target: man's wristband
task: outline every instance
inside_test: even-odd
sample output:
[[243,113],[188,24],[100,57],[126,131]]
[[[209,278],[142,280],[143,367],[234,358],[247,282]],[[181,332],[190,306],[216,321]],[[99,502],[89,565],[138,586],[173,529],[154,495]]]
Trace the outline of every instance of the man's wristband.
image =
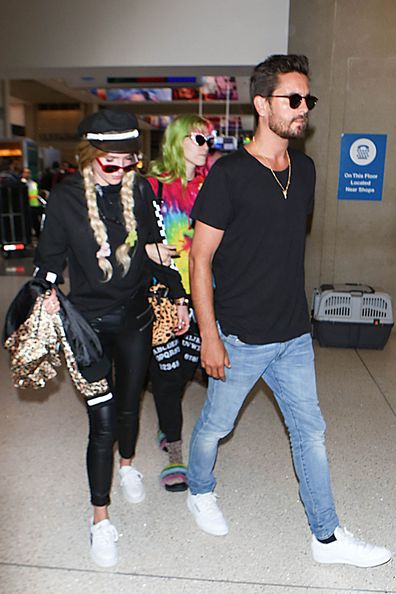
[[174,303],[178,306],[187,306],[187,308],[190,304],[190,300],[187,297],[183,297],[175,300]]

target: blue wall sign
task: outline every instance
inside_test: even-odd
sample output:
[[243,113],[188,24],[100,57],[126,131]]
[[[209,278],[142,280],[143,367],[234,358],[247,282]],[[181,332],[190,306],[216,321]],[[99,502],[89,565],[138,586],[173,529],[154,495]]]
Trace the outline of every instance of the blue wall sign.
[[339,179],[338,186],[338,200],[366,200],[381,201],[382,195],[387,135],[383,134],[343,134],[341,138]]

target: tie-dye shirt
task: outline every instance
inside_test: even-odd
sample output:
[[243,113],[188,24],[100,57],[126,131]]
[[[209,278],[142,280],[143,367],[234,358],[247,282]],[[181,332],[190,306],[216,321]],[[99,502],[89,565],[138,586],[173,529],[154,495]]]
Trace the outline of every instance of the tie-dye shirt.
[[[170,245],[175,245],[180,257],[174,261],[181,275],[184,288],[189,295],[190,289],[188,265],[189,254],[193,235],[193,230],[191,223],[190,214],[198,193],[203,183],[204,179],[203,175],[197,175],[194,179],[187,183],[187,187],[183,187],[180,178],[168,184],[163,184],[162,193],[162,210],[167,240]],[[148,180],[155,194],[158,195],[158,179],[148,176]]]

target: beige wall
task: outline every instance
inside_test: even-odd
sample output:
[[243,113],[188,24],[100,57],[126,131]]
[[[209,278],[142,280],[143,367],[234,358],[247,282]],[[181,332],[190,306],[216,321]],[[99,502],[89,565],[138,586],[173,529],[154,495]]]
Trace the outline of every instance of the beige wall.
[[[318,174],[315,212],[311,234],[308,239],[306,262],[307,277],[306,282],[309,297],[313,287],[323,282],[362,282],[381,287],[393,297],[395,310],[396,294],[396,201],[394,194],[396,185],[395,150],[396,116],[395,104],[396,88],[396,44],[395,40],[396,2],[391,0],[290,0],[289,49],[290,53],[304,53],[309,57],[312,72],[311,91],[321,99],[311,117],[313,133],[306,141],[305,151],[314,158]],[[382,133],[388,135],[383,196],[382,201],[337,201],[340,137],[341,133]]]
[[287,48],[289,0],[184,0],[113,0],[105,3],[94,0],[20,0],[15,4],[8,4],[7,11],[3,11],[0,41],[0,78],[27,78],[38,68],[43,77],[53,77],[64,68],[76,68],[88,71],[92,67],[128,67],[130,73],[138,71],[143,76],[153,69],[172,67],[173,74],[183,67],[187,74],[194,68],[203,68],[202,74],[211,74],[210,67],[221,68],[220,74],[227,74],[223,67],[229,65],[235,75],[240,67],[250,67],[270,52],[284,52]]

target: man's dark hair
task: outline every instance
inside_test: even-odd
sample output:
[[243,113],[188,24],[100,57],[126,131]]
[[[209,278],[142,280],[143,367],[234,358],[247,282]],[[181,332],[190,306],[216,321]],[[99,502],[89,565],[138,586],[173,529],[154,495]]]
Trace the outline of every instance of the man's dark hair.
[[272,95],[278,84],[278,75],[287,73],[296,72],[309,76],[309,65],[308,58],[304,55],[299,55],[290,54],[286,55],[270,55],[267,59],[256,66],[250,79],[250,90],[252,102],[256,94],[264,97]]

